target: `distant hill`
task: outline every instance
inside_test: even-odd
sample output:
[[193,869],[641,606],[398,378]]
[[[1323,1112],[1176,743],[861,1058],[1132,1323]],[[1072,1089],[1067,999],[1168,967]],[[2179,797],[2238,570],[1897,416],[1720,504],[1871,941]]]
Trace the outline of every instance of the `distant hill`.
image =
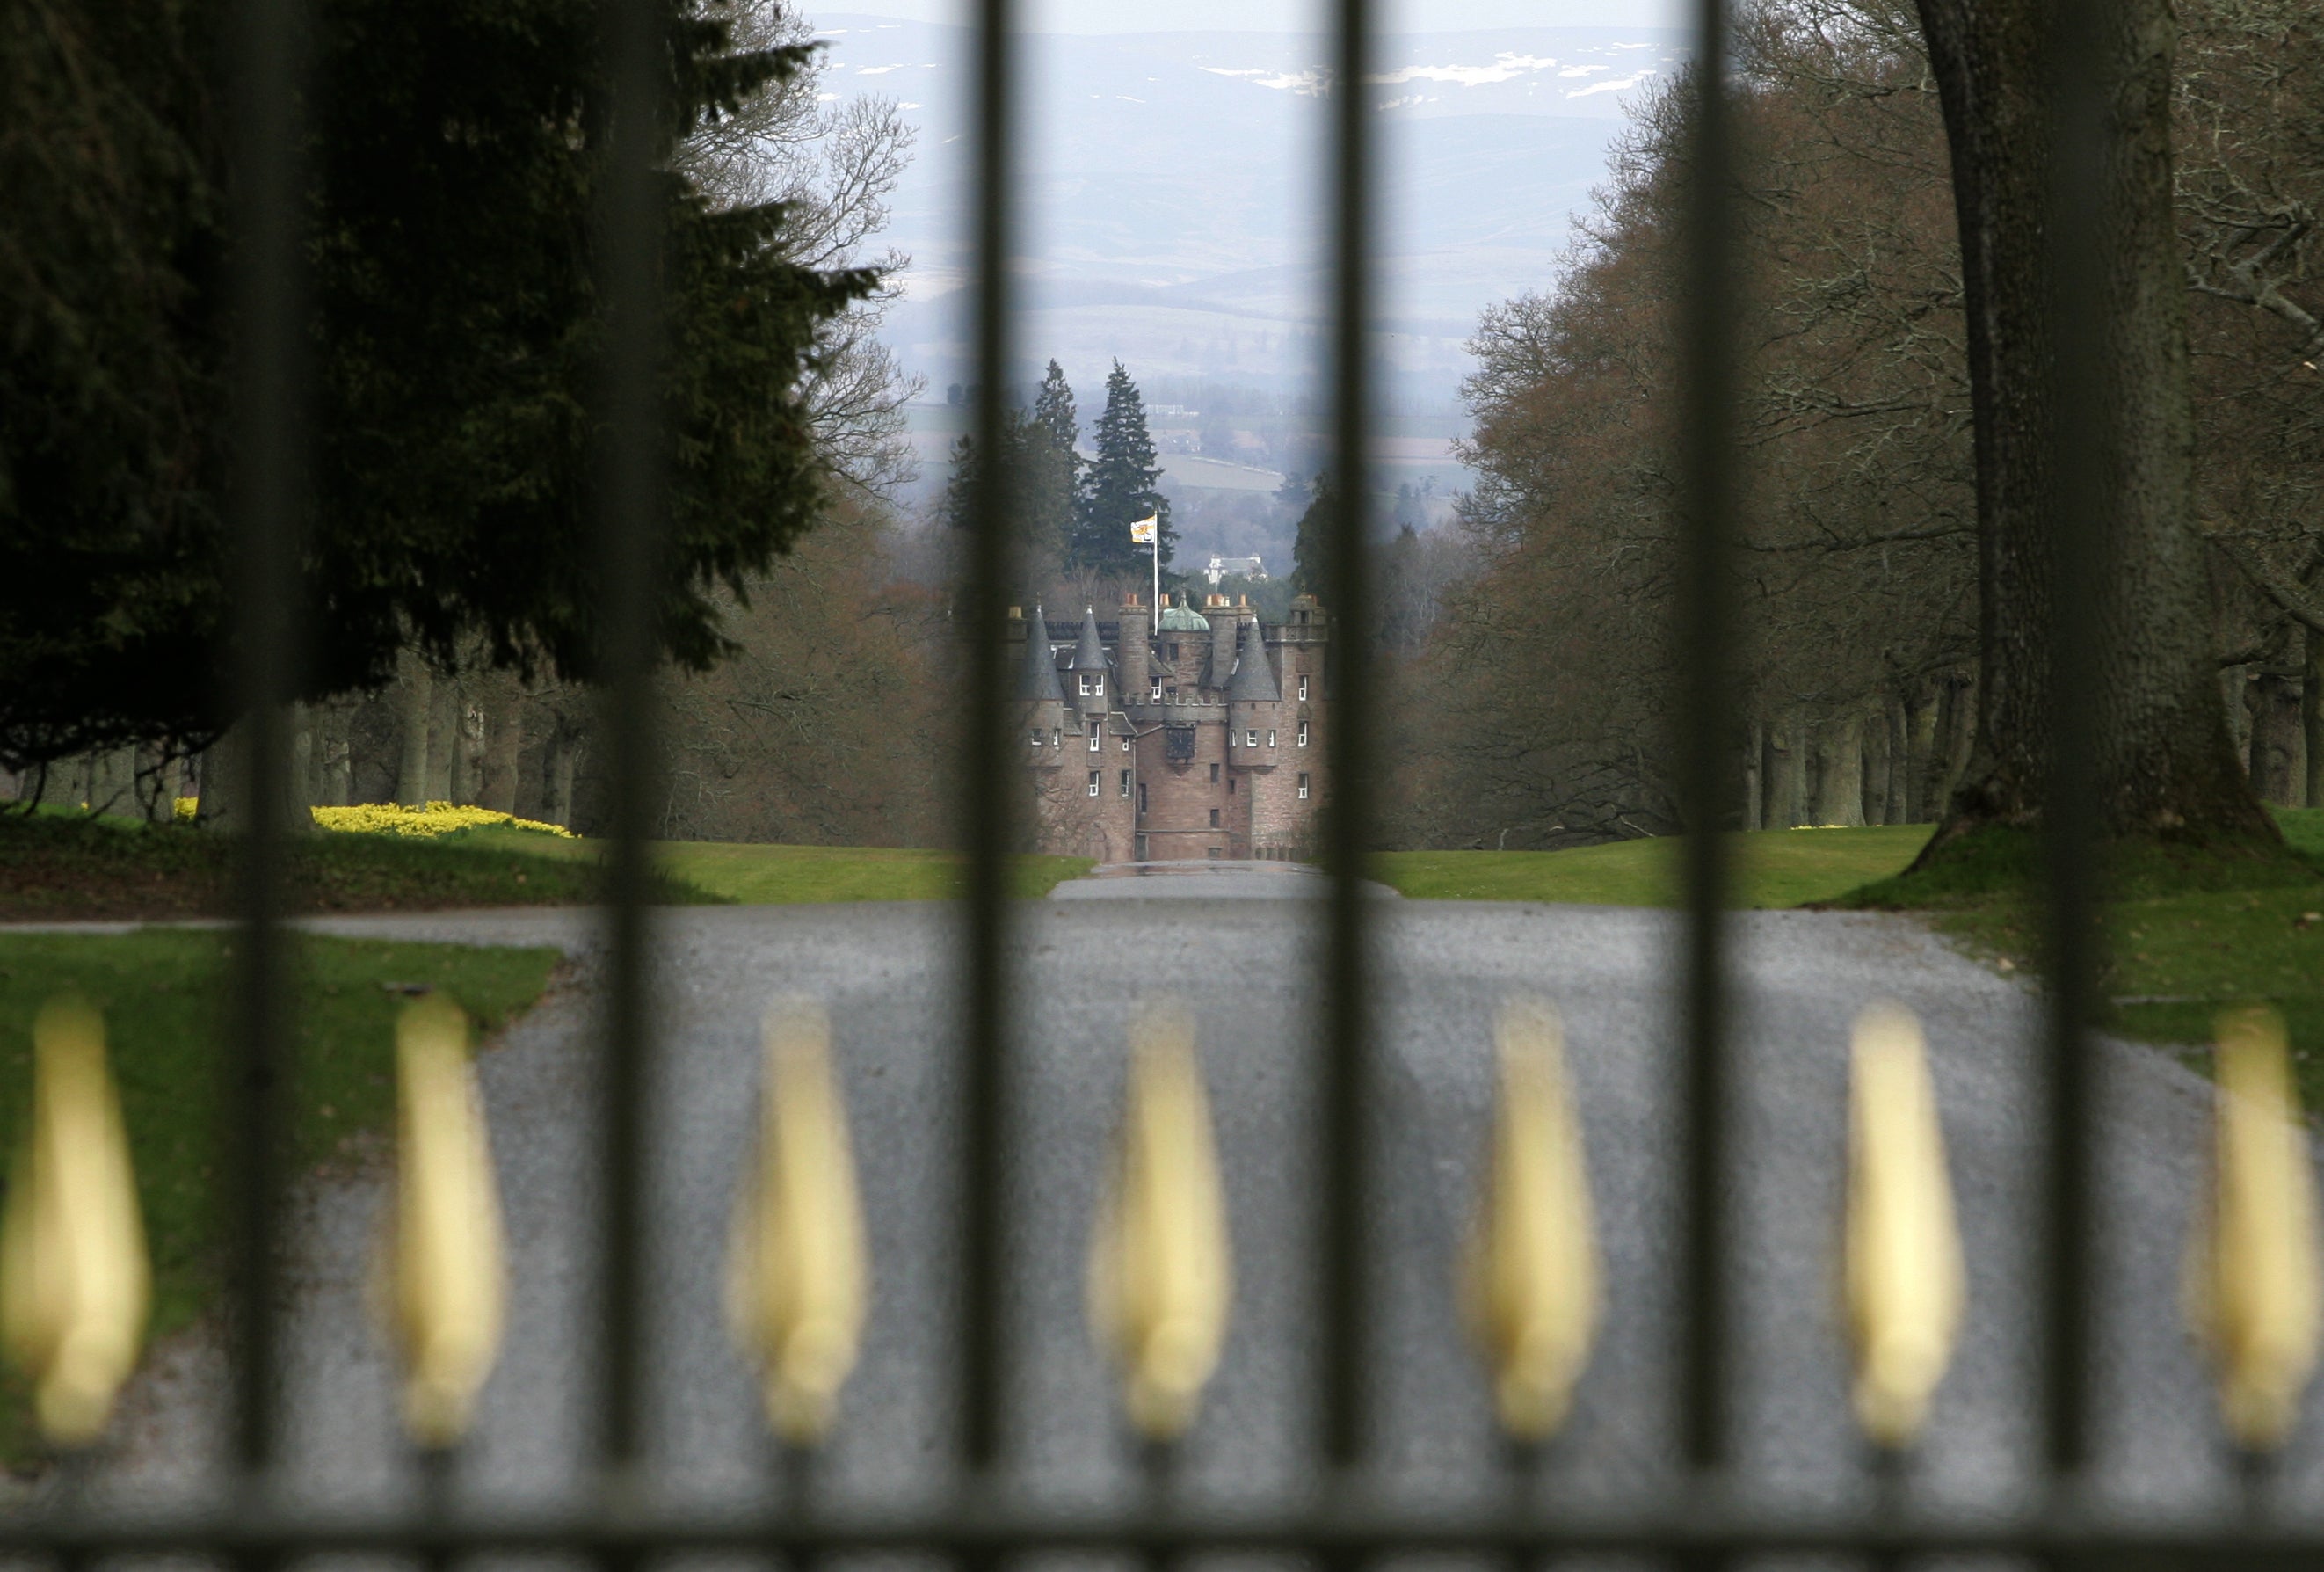
[[[1139,375],[1200,375],[1288,390],[1312,376],[1324,306],[1323,39],[1274,33],[1171,32],[1110,35],[1032,34],[1022,40],[1028,103],[1019,236],[1027,287],[1020,344],[1028,361],[1056,354],[1077,384],[1094,387],[1117,355]],[[1679,34],[1648,30],[1546,28],[1395,36],[1383,41],[1373,92],[1382,125],[1381,350],[1399,396],[1449,401],[1466,365],[1462,347],[1485,304],[1549,282],[1632,97],[1667,79],[1684,60]],[[889,335],[908,364],[939,388],[968,374],[960,310],[970,205],[966,28],[835,12],[816,17],[831,58],[830,91],[885,93],[902,104],[920,139],[887,237],[915,259]]]

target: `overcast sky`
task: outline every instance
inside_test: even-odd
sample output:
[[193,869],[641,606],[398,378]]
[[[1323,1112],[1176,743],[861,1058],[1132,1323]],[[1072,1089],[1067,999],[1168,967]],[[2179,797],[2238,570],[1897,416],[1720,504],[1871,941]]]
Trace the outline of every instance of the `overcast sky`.
[[[1323,0],[1019,0],[1019,11],[1028,30],[1093,33],[1183,31],[1305,32],[1323,27],[1327,12]],[[1380,28],[1392,32],[1431,32],[1549,26],[1681,27],[1686,25],[1687,0],[1377,0]],[[811,18],[822,11],[880,14],[931,22],[966,22],[973,11],[966,0],[827,0],[804,8]]]

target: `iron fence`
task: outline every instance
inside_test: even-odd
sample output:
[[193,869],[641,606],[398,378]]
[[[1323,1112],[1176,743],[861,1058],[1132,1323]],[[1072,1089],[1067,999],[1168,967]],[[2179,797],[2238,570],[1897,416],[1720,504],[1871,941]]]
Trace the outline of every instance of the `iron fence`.
[[[612,329],[604,405],[612,436],[599,499],[612,756],[595,1465],[609,1484],[577,1508],[460,1504],[432,1493],[407,1509],[343,1511],[272,1488],[282,1458],[274,1397],[286,1172],[282,794],[254,791],[243,862],[236,1015],[229,1037],[235,1480],[203,1508],[89,1510],[61,1493],[50,1510],[0,1519],[0,1545],[68,1564],[101,1553],[203,1551],[255,1567],[327,1549],[417,1554],[431,1561],[481,1550],[577,1549],[627,1566],[641,1558],[709,1548],[814,1557],[826,1552],[919,1549],[984,1567],[1003,1557],[1068,1549],[1294,1551],[1343,1567],[1390,1552],[1449,1549],[1517,1560],[1588,1551],[1677,1557],[1692,1566],[1769,1552],[1839,1552],[1884,1560],[1941,1554],[2000,1553],[2099,1564],[2120,1557],[2319,1565],[2324,1524],[2272,1519],[2247,1500],[2166,1522],[2132,1521],[2089,1505],[2091,848],[2081,815],[2052,818],[2038,1245],[2044,1488],[2018,1510],[1958,1515],[1888,1493],[1842,1508],[1786,1507],[1756,1498],[1730,1475],[1729,1243],[1720,1205],[1734,1165],[1723,837],[1685,837],[1677,1302],[1683,1308],[1671,1370],[1685,1471],[1669,1486],[1625,1506],[1439,1508],[1382,1502],[1359,1486],[1367,1455],[1366,1112],[1378,1092],[1363,882],[1378,697],[1367,640],[1338,640],[1325,902],[1313,1281],[1323,1371],[1310,1490],[1268,1510],[1149,1503],[1104,1511],[1036,1507],[1003,1484],[1003,1197],[1010,1162],[1006,477],[984,467],[959,603],[968,624],[960,1182],[963,1290],[953,1488],[934,1506],[834,1508],[813,1500],[680,1511],[630,1487],[642,1463],[644,1091],[659,1047],[647,1002],[651,587],[662,531],[651,389],[659,334],[653,129],[660,122],[656,8],[649,0],[606,0],[604,17],[618,113],[603,218],[604,285]],[[306,0],[241,0],[234,103],[241,173],[238,522],[242,707],[250,717],[251,769],[280,778],[299,637],[292,605],[302,503],[302,297],[297,232]],[[1685,822],[1720,824],[1740,779],[1730,734],[1734,636],[1726,561],[1734,495],[1732,143],[1725,0],[1700,0],[1682,308],[1685,370],[1677,602],[1683,681],[1675,754]],[[1374,119],[1358,86],[1370,74],[1372,0],[1334,0],[1330,185],[1333,497],[1329,601],[1344,627],[1360,630],[1373,604],[1366,474]],[[2099,0],[2055,6],[2066,63],[2051,228],[2060,291],[2062,577],[2069,583],[2095,559],[2096,178],[2105,107],[2093,60]],[[1001,450],[1013,282],[1015,0],[976,0],[974,429],[983,451]],[[2052,801],[2084,801],[2096,676],[2086,604],[2065,596],[2054,648]]]

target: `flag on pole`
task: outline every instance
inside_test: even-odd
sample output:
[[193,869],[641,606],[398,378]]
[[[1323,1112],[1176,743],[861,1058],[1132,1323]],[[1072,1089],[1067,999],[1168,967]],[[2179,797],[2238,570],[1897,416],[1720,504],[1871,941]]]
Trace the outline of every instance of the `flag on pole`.
[[1130,523],[1130,534],[1133,544],[1155,545],[1157,540],[1158,513]]

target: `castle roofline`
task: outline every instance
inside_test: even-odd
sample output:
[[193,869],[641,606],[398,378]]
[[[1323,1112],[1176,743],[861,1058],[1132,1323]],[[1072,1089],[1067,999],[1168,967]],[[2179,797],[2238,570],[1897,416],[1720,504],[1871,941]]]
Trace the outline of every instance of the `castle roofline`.
[[1237,661],[1226,690],[1229,702],[1279,702],[1280,689],[1266,655],[1262,631],[1256,618],[1244,625]]
[[1210,624],[1207,619],[1185,605],[1182,599],[1163,608],[1157,622],[1157,631],[1209,632]]
[[1037,604],[1027,632],[1026,654],[1016,695],[1019,701],[1063,701],[1064,694],[1043,610]]

